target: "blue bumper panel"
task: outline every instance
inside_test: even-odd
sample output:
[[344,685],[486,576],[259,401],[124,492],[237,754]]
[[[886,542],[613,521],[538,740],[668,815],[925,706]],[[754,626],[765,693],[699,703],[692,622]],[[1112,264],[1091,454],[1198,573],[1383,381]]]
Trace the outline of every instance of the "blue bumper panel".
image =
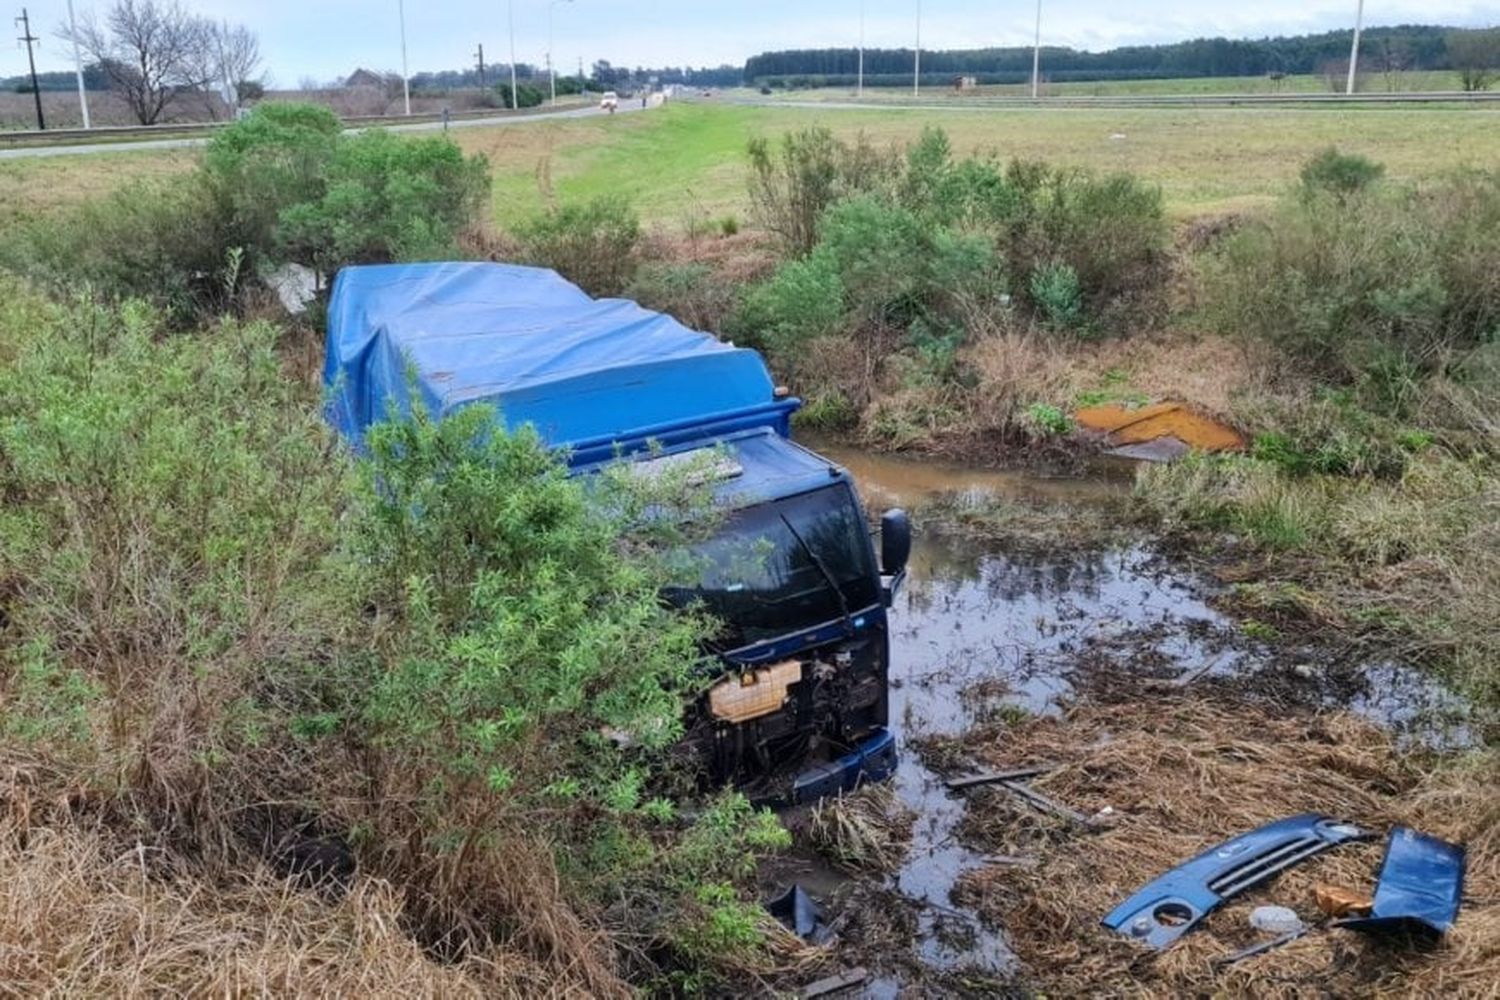
[[1446,933],[1453,925],[1459,909],[1466,864],[1465,848],[1405,827],[1397,827],[1392,832],[1378,879],[1370,916],[1340,921],[1337,926],[1356,930],[1381,933],[1416,932],[1434,936]]
[[793,803],[805,803],[852,790],[862,783],[884,781],[894,774],[899,759],[893,734],[883,728],[875,731],[850,752],[832,762],[816,765],[802,772],[794,781],[791,797]]
[[1123,935],[1144,941],[1156,949],[1165,948],[1199,923],[1207,914],[1237,894],[1310,857],[1336,845],[1370,838],[1370,834],[1355,826],[1318,814],[1305,814],[1281,820],[1239,836],[1205,852],[1154,880],[1103,918],[1103,925]]

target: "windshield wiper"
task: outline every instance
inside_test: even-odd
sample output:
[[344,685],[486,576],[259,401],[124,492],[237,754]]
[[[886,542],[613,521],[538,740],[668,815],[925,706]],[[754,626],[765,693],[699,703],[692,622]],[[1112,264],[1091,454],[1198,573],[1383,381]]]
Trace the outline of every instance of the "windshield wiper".
[[783,512],[778,512],[779,517],[792,535],[802,547],[837,598],[845,625],[851,635],[855,631],[851,613],[845,596],[832,574],[823,561]]

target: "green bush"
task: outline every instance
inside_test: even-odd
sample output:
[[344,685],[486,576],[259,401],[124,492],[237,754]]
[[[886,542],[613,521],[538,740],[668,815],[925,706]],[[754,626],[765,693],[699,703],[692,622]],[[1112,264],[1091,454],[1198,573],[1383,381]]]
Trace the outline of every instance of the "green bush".
[[203,174],[216,202],[217,213],[226,222],[225,244],[245,248],[251,267],[274,261],[277,229],[283,212],[292,206],[318,200],[326,189],[328,169],[342,132],[342,125],[329,109],[316,105],[274,102],[259,104],[252,113],[213,134],[203,158]]
[[1046,309],[1032,296],[1033,288],[1052,289],[1051,281],[1033,284],[1037,274],[1065,265],[1075,275],[1082,302],[1081,320],[1109,329],[1125,329],[1128,324],[1154,321],[1161,309],[1167,271],[1166,250],[1169,236],[1160,190],[1126,174],[1098,176],[1085,172],[1017,162],[1008,169],[1005,179],[1012,192],[994,200],[1000,215],[1001,240],[1014,290],[1022,302],[1046,317]]
[[467,157],[446,137],[407,138],[378,129],[342,138],[327,165],[322,194],[315,200],[303,199],[280,212],[276,241],[286,256],[329,276],[346,264],[443,258],[457,255],[456,236],[474,219],[485,200],[489,182],[487,164],[482,157]]
[[[140,812],[189,831],[218,822],[215,807],[244,775],[228,758],[239,710],[272,666],[322,646],[330,594],[319,582],[319,568],[335,537],[348,466],[328,448],[329,432],[317,412],[316,395],[284,374],[274,327],[228,322],[206,338],[166,333],[153,311],[136,302],[114,310],[77,298],[63,305],[42,304],[32,292],[8,282],[0,299],[0,338],[11,358],[0,369],[0,619],[6,622],[0,642],[26,648],[20,698],[7,703],[7,714],[35,740],[30,752],[71,764],[70,781],[99,794],[130,791]],[[10,656],[0,654],[0,688],[9,688]]]
[[641,233],[639,218],[627,199],[616,195],[606,195],[581,203],[569,204],[556,208],[521,225],[517,231],[526,259],[532,263],[554,269],[595,296],[620,295],[633,276],[638,263],[635,252]]
[[[518,83],[516,90],[520,103],[513,99],[509,82],[503,82],[495,85],[494,90],[501,100],[503,107],[514,110],[538,107],[543,103],[545,95],[542,89],[534,85],[525,83]],[[559,79],[559,94],[566,92],[563,87],[563,81]]]
[[1202,298],[1209,321],[1227,334],[1271,343],[1326,379],[1369,388],[1368,401],[1399,409],[1417,377],[1442,369],[1453,355],[1489,341],[1500,325],[1500,213],[1500,171],[1460,173],[1421,188],[1388,186],[1339,197],[1288,197],[1268,221],[1242,228],[1203,261]]
[[1077,331],[1083,324],[1083,297],[1077,273],[1071,266],[1064,264],[1042,266],[1032,273],[1029,292],[1039,311],[1045,325],[1054,331]]
[[877,189],[890,180],[899,169],[895,159],[875,151],[863,138],[851,145],[838,140],[826,127],[816,127],[784,134],[778,151],[766,139],[756,138],[749,143],[751,205],[756,222],[763,229],[780,237],[788,254],[799,256],[811,252],[818,241],[820,219],[831,205],[844,195]]
[[215,134],[197,171],[171,181],[136,185],[30,225],[0,247],[0,262],[21,273],[64,287],[87,283],[112,298],[142,298],[166,307],[178,323],[235,309],[247,287],[262,283],[273,267],[294,260],[329,275],[345,264],[455,255],[457,234],[476,218],[488,187],[488,167],[481,156],[467,158],[444,137],[410,139],[379,131],[345,135],[327,108],[271,101]]
[[806,258],[783,263],[770,279],[747,290],[735,315],[731,330],[737,335],[751,338],[767,347],[775,355],[787,355],[814,338],[837,332],[845,322],[844,289],[836,260],[830,252],[819,251]]
[[1330,147],[1305,163],[1300,172],[1301,183],[1305,194],[1312,196],[1322,193],[1342,197],[1357,194],[1374,184],[1384,173],[1384,167],[1360,155],[1340,153],[1336,148]]

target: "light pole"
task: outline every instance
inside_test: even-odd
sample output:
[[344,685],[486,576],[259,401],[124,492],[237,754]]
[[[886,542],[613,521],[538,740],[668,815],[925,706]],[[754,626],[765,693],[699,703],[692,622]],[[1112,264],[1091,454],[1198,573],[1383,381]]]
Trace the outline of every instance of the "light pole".
[[508,23],[509,43],[510,109],[514,111],[519,110],[519,97],[517,87],[517,80],[515,56],[514,15],[514,0],[508,0]]
[[574,0],[549,0],[548,9],[548,41],[547,64],[550,80],[550,103],[555,106],[557,97],[556,88],[556,74],[553,50],[553,14],[555,6],[559,3],[570,3]]
[[1042,5],[1042,0],[1037,0],[1036,24],[1035,33],[1032,84],[1032,100],[1038,99],[1039,95],[1040,36]]
[[407,48],[404,17],[404,0],[398,0],[398,17],[400,24],[404,108],[404,112],[408,117],[411,113],[407,57]]
[[859,74],[853,87],[853,92],[857,98],[864,96],[864,0],[859,0]]
[[1352,95],[1355,91],[1361,36],[1364,0],[1358,1],[1356,21],[1351,51],[1350,64],[1346,90],[1346,95]]
[[916,7],[916,47],[914,57],[914,72],[913,91],[914,97],[918,97],[920,92],[920,58],[921,36],[921,0],[917,0]]
[[75,63],[75,68],[82,120],[84,129],[91,128],[90,117],[84,81],[84,77],[72,0],[68,0],[67,9]]

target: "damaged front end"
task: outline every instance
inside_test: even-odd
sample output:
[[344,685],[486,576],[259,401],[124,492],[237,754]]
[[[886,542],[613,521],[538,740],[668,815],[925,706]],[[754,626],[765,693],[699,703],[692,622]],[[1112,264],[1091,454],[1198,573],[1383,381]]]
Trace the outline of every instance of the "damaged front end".
[[724,624],[714,659],[716,678],[691,711],[686,743],[715,783],[734,783],[758,802],[807,802],[891,775],[896,765],[895,743],[887,730],[889,646],[886,610],[902,581],[911,538],[905,514],[894,510],[882,518],[882,559],[877,569],[871,536],[850,483],[840,477],[832,485],[740,509],[701,551],[695,585],[673,599],[702,606]]

